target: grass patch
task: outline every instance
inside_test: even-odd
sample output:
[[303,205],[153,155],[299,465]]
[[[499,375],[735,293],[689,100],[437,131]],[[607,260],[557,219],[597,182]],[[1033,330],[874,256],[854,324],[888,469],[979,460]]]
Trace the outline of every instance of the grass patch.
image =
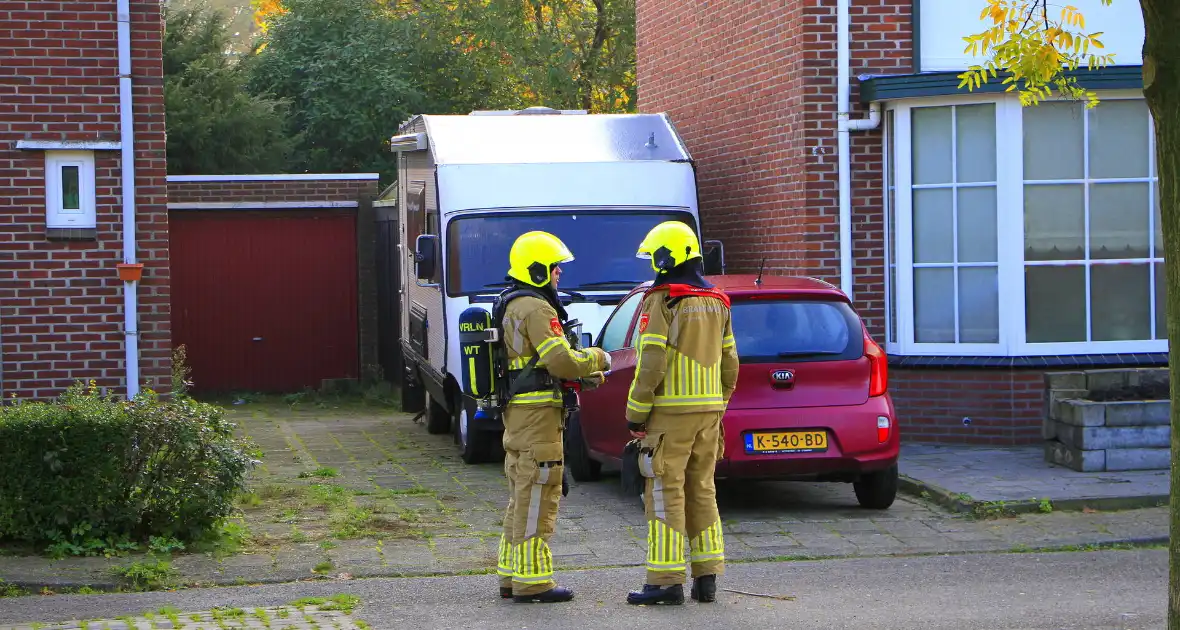
[[178,574],[168,561],[159,559],[154,561],[137,562],[126,566],[114,567],[110,570],[112,574],[120,583],[120,587],[124,590],[135,592],[162,590],[174,587],[178,578]]
[[340,611],[350,615],[360,602],[360,598],[356,596],[347,594],[338,594],[327,598],[319,597],[309,597],[293,601],[289,605],[297,608],[301,610],[306,607],[311,606],[316,606],[319,610]]
[[302,472],[297,476],[300,478],[310,478],[314,477],[323,478],[334,478],[339,476],[339,472],[335,468],[327,467],[320,467],[313,471],[306,471]]
[[0,579],[0,598],[22,597],[31,594],[27,590],[15,585],[7,583],[4,580]]

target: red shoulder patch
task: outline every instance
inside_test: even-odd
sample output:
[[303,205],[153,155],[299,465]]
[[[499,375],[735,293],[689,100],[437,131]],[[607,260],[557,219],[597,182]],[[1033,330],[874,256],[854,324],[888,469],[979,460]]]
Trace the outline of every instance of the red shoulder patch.
[[702,297],[713,297],[723,302],[727,307],[731,306],[729,297],[722,290],[715,288],[702,288],[684,284],[669,284],[669,293],[671,297],[697,296]]
[[640,316],[639,321],[639,329],[640,333],[645,332],[649,322],[649,315],[645,313]]
[[550,326],[552,331],[557,335],[564,335],[563,329],[557,317],[551,318]]

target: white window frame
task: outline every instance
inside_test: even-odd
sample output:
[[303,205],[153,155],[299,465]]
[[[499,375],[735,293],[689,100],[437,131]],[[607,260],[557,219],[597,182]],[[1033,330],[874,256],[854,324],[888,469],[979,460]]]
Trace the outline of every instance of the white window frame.
[[[886,326],[896,326],[896,339],[887,340],[887,352],[902,356],[1042,356],[1099,354],[1159,353],[1168,351],[1168,340],[1104,341],[1052,343],[1027,343],[1025,330],[1023,124],[1023,109],[1017,96],[1008,94],[965,94],[943,97],[904,99],[888,103],[884,109],[893,115],[893,136],[882,143],[883,158],[882,183],[886,213],[893,212],[894,233],[888,233],[889,215],[885,215],[886,239],[892,239],[897,260],[891,260],[886,242],[886,296],[895,295],[896,309],[886,304]],[[983,104],[996,105],[997,241],[999,297],[999,341],[993,344],[967,343],[914,343],[913,228],[913,202],[911,148],[911,112],[914,108]],[[1143,93],[1137,89],[1099,92],[1101,100],[1142,99]],[[1151,183],[1149,203],[1155,204],[1158,186],[1152,133],[1149,146]],[[1155,316],[1154,262],[1162,262],[1162,252],[1157,251],[1154,258],[1148,258],[1152,322]],[[1149,239],[1154,243],[1155,211],[1149,213]],[[894,167],[895,190],[890,191],[888,167]],[[889,269],[896,264],[896,286],[891,285]],[[896,311],[896,323],[890,319],[890,310]],[[1088,146],[1088,127],[1083,142]]]
[[[68,151],[46,150],[45,155],[45,184],[46,228],[77,229],[96,228],[95,160],[93,151]],[[76,166],[79,172],[79,209],[63,209],[61,172],[63,167]]]

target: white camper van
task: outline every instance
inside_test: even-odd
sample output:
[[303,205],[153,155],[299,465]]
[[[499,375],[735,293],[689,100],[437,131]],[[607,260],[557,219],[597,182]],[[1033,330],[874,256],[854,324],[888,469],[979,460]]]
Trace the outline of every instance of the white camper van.
[[[418,115],[405,122],[391,141],[392,150],[399,153],[397,182],[376,205],[397,205],[400,220],[402,387],[403,410],[424,413],[428,431],[437,434],[452,432],[467,464],[502,458],[500,423],[475,422],[475,399],[463,394],[458,316],[474,304],[490,310],[494,299],[507,285],[508,252],[514,240],[526,231],[541,230],[556,234],[577,257],[564,267],[559,293],[571,318],[580,321],[582,344],[591,345],[611,310],[628,291],[653,275],[648,261],[635,258],[635,251],[646,231],[663,221],[679,218],[700,234],[694,164],[666,114],[598,114],[531,108],[523,111],[475,112],[469,115]],[[704,244],[710,273],[720,273],[723,255],[719,242]]]

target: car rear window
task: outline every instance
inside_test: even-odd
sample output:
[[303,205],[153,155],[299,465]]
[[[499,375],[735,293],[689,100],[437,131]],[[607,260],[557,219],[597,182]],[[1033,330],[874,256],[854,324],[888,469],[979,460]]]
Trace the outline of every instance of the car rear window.
[[732,328],[742,363],[761,362],[829,361],[857,359],[863,355],[863,339],[859,318],[849,305],[842,302],[829,300],[782,300],[757,299],[735,301],[732,306]]

